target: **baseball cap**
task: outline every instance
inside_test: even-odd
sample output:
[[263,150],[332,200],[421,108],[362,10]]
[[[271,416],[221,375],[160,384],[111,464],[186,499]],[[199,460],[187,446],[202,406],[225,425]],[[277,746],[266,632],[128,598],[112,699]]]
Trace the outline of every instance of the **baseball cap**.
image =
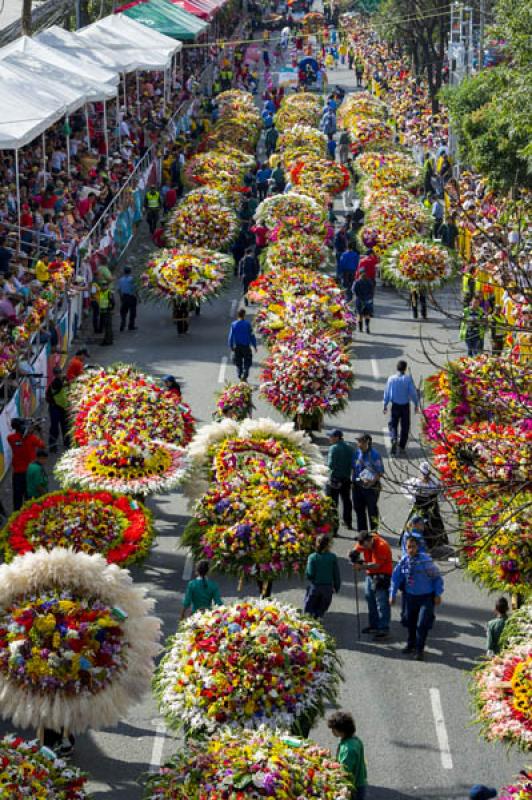
[[334,437],[339,438],[343,438],[343,431],[339,429],[333,429],[328,432],[329,439],[330,438]]
[[489,800],[497,797],[497,790],[494,788],[490,788],[484,785],[477,784],[472,787],[470,791],[469,796],[470,800]]
[[419,468],[421,473],[425,474],[425,475],[430,473],[431,467],[430,469],[430,464],[426,461],[424,461],[420,463],[420,467]]
[[165,375],[163,378],[163,382],[175,381],[175,377],[172,375]]

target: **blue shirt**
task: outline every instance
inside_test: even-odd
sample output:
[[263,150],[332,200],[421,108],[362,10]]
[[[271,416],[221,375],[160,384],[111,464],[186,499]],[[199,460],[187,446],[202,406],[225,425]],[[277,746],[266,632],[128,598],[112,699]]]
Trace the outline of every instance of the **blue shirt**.
[[274,103],[270,100],[266,100],[264,103],[263,112],[264,113],[265,111],[271,114],[275,113],[275,107]]
[[256,179],[257,183],[264,183],[268,181],[272,174],[272,170],[269,168],[262,168],[257,171],[256,175]]
[[412,557],[405,555],[393,570],[390,591],[390,597],[394,598],[399,589],[411,595],[424,595],[433,594],[438,597],[442,595],[444,590],[444,584],[439,569],[427,553],[419,553]]
[[119,293],[123,295],[136,295],[136,288],[134,279],[132,275],[124,275],[118,280],[117,284]]
[[384,407],[385,411],[390,402],[398,404],[405,405],[412,401],[417,410],[419,403],[416,388],[413,380],[411,376],[403,373],[399,373],[388,378],[384,393]]
[[373,448],[369,448],[365,453],[359,448],[357,448],[353,457],[353,480],[357,481],[363,470],[367,469],[379,475],[384,475],[384,469],[381,457],[377,451]]
[[327,149],[329,154],[334,161],[336,148],[336,143],[334,139],[332,139],[328,141],[327,145]]
[[359,262],[359,255],[357,251],[346,250],[341,256],[339,260],[338,269],[340,273],[346,272],[350,272],[355,273]]
[[244,319],[240,319],[232,323],[229,335],[228,342],[231,348],[238,346],[248,346],[252,345],[256,348],[257,344],[256,339],[249,321]]

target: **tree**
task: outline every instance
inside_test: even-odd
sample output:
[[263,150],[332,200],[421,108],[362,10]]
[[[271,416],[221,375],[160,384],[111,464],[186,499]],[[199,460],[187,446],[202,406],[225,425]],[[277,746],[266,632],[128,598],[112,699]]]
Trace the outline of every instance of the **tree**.
[[23,0],[22,10],[21,17],[22,35],[32,36],[32,0]]

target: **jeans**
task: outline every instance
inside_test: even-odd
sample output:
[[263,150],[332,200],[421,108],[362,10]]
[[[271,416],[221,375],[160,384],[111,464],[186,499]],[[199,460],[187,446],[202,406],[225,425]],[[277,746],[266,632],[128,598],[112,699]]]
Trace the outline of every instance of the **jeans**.
[[26,472],[12,472],[12,494],[13,510],[18,511],[26,498]]
[[430,629],[432,628],[434,620],[434,603],[432,594],[416,595],[408,594],[408,591],[405,595],[405,603],[406,617],[408,632],[408,647],[415,648],[417,652],[423,652],[427,636]]
[[[403,449],[406,447],[410,428],[410,403],[402,404],[392,403],[391,408],[391,415],[388,426],[392,442],[397,442],[399,437],[399,447]],[[398,434],[399,423],[401,427],[400,438]]]
[[355,273],[350,271],[345,271],[341,273],[341,277],[342,285],[345,290],[346,295],[346,299],[349,303],[351,301],[353,296],[352,291],[352,287],[355,275]]
[[327,497],[330,497],[338,508],[339,500],[341,497],[343,514],[343,520],[346,526],[351,527],[352,523],[351,478],[336,481],[339,485],[332,486],[330,482],[327,483],[326,490]]
[[482,339],[479,333],[472,332],[467,334],[466,337],[467,353],[470,358],[482,352],[483,346]]
[[57,446],[60,430],[63,438],[63,443],[65,447],[69,447],[69,431],[67,411],[62,407],[54,405],[49,405],[50,428],[49,429],[49,442],[50,448],[56,448]]
[[252,362],[252,351],[250,345],[236,345],[234,351],[234,362],[237,369],[238,379],[247,379]]
[[333,588],[331,584],[312,584],[307,587],[304,604],[304,613],[308,614],[318,619],[323,617],[330,606],[332,600]]
[[121,322],[120,327],[122,331],[125,328],[128,315],[129,313],[129,322],[128,326],[129,330],[134,329],[135,325],[137,309],[137,297],[129,294],[124,294],[121,299],[120,314]]
[[388,588],[374,589],[374,577],[367,575],[365,583],[365,597],[368,605],[369,621],[369,626],[374,629],[381,631],[388,631],[390,626],[389,586],[388,581]]
[[359,482],[354,482],[352,490],[352,494],[353,504],[357,519],[357,531],[362,531],[373,530],[377,528],[379,515],[378,508],[378,490],[373,487],[365,487]]

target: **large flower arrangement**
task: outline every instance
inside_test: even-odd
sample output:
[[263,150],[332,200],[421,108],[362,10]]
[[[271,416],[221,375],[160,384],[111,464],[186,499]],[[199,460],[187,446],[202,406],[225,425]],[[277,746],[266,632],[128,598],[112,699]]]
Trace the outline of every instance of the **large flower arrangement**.
[[178,298],[193,300],[201,302],[219,293],[226,282],[234,267],[233,257],[202,248],[182,247],[160,252],[149,262],[147,271],[143,276],[143,281],[146,288],[157,297],[173,300]]
[[167,225],[167,241],[172,246],[180,246],[187,245],[210,248],[214,250],[226,250],[238,233],[239,225],[238,215],[229,203],[227,194],[212,189],[191,191],[179,204],[173,212]]
[[11,561],[14,557],[43,547],[48,550],[57,547],[69,548],[90,554],[97,553],[104,555],[108,563],[116,563],[122,566],[141,560],[148,555],[155,533],[150,512],[142,505],[124,496],[114,495],[108,492],[82,492],[69,491],[52,493],[26,503],[21,510],[13,514],[0,534],[0,544],[5,561]]
[[299,104],[289,103],[291,104],[284,104],[275,115],[274,119],[276,128],[282,133],[294,127],[303,125],[316,128],[320,120],[320,107],[316,105],[299,103]]
[[306,270],[331,270],[334,266],[334,258],[330,249],[324,245],[322,237],[311,235],[307,236],[281,238],[267,247],[265,265],[269,270],[280,270],[288,268],[302,268]]
[[369,117],[374,118],[383,117],[386,110],[386,106],[369,92],[363,90],[362,92],[352,93],[346,97],[338,110],[337,116],[338,120],[342,127],[349,128],[352,123],[363,117]]
[[369,151],[359,155],[356,161],[356,167],[360,174],[367,179],[364,185],[364,191],[379,189],[388,190],[397,186],[413,188],[420,180],[420,170],[410,155],[401,151]]
[[324,225],[326,216],[323,206],[314,199],[305,195],[295,192],[288,192],[287,194],[275,195],[263,201],[258,207],[255,213],[255,219],[257,223],[273,229],[288,218],[297,218],[304,224]]
[[220,726],[227,726],[234,729],[268,727],[297,730],[300,722],[312,723],[324,710],[324,700],[334,701],[340,676],[334,641],[316,621],[303,616],[293,607],[274,600],[240,601],[231,606],[220,606],[208,611],[199,612],[180,624],[177,634],[169,639],[166,654],[161,661],[154,683],[160,710],[172,728],[184,727],[190,733],[209,736]]
[[131,385],[139,380],[152,381],[150,377],[143,373],[135,365],[118,362],[102,368],[86,368],[81,374],[68,384],[67,390],[68,394],[69,406],[73,411],[77,411],[86,398],[100,393],[112,386]]
[[240,800],[260,800],[266,796],[278,800],[350,800],[352,786],[343,768],[333,760],[330,752],[306,740],[261,728],[257,731],[237,731],[226,730],[218,732],[204,744],[200,745],[191,741],[186,748],[162,767],[159,773],[148,778],[145,800],[198,800],[231,797]]
[[0,797],[4,800],[63,800],[90,800],[86,787],[87,779],[84,773],[55,757],[51,750],[42,748],[38,741],[28,741],[13,735],[8,735],[0,739]]
[[400,202],[385,201],[375,205],[368,210],[365,217],[365,227],[360,234],[364,243],[370,244],[365,236],[369,228],[371,232],[371,244],[379,254],[399,241],[422,234],[428,228],[429,218],[425,209],[420,205],[411,201]]
[[342,192],[350,185],[350,174],[346,167],[338,162],[314,156],[310,157],[299,161],[292,167],[291,174],[293,185],[299,188],[299,192],[308,193],[311,197],[323,199],[324,195],[336,194]]
[[182,448],[167,442],[154,440],[148,441],[119,434],[113,441],[106,440],[78,448],[73,448],[66,452],[56,464],[55,474],[62,487],[77,487],[135,495],[146,495],[170,490],[178,486],[183,479],[187,465],[185,452]]
[[239,383],[226,386],[224,390],[219,393],[216,402],[216,410],[213,416],[218,419],[228,418],[240,421],[250,417],[253,409],[252,388],[247,382],[239,382]]
[[326,303],[330,297],[340,301],[342,293],[333,278],[327,275],[318,274],[310,270],[293,267],[273,271],[262,275],[251,284],[248,295],[252,302],[262,304],[282,303],[287,292],[292,297],[304,297],[308,295],[313,295],[319,298],[318,302]]
[[50,262],[48,266],[49,278],[50,285],[58,292],[64,292],[74,276],[74,268],[72,262],[69,260],[61,260],[57,259]]
[[292,296],[288,290],[283,294],[283,298],[260,309],[255,318],[256,328],[269,345],[277,341],[291,339],[306,332],[317,336],[323,334],[340,334],[347,342],[350,338],[355,322],[355,317],[341,292],[337,289],[327,296],[310,293],[302,296]]
[[528,642],[508,649],[486,662],[473,673],[472,691],[477,714],[477,721],[480,725],[483,736],[489,741],[502,741],[528,751],[532,750],[532,643]]
[[353,380],[353,374],[348,353],[331,338],[324,336],[318,338],[308,333],[304,333],[286,342],[278,342],[272,347],[270,356],[266,359],[260,379],[260,394],[284,415],[311,414],[318,412],[322,414],[335,414],[345,407],[350,387]]
[[347,128],[350,132],[352,143],[351,148],[354,152],[358,152],[362,148],[375,145],[381,147],[387,143],[391,143],[393,132],[389,124],[379,117],[359,116],[353,116],[349,121]]
[[473,514],[462,520],[461,537],[461,553],[464,564],[471,575],[491,590],[518,593],[524,596],[532,594],[532,532],[530,523],[532,503],[532,493],[524,492],[512,497],[503,493],[481,503],[475,503]]
[[240,183],[246,169],[240,160],[230,155],[215,151],[196,154],[187,162],[184,172],[184,176],[189,185],[202,185],[213,189],[233,191],[240,189]]
[[528,769],[521,772],[515,783],[502,788],[498,796],[500,800],[532,800],[532,770]]
[[[262,123],[261,119],[257,112],[242,111],[233,117],[222,117],[217,121],[212,130],[204,139],[204,147],[208,148],[211,153],[215,150],[232,158],[240,167],[251,168],[254,164],[254,154]],[[232,146],[230,151],[225,146],[226,142],[231,142]],[[206,177],[205,168],[202,168],[201,176]],[[234,152],[234,148],[238,148],[238,155]]]
[[97,393],[86,393],[80,401],[75,414],[73,424],[74,440],[76,444],[82,446],[94,441],[110,440],[122,434],[151,439],[161,439],[177,445],[185,445],[189,442],[194,430],[194,421],[189,406],[177,398],[175,393],[157,385],[147,376],[141,376],[128,382],[119,383],[117,375],[111,375],[106,388]]
[[320,158],[325,158],[327,154],[327,136],[315,128],[304,125],[296,125],[282,133],[277,143],[277,148],[281,155],[284,168],[287,169],[294,163],[302,158],[309,158],[312,154]]
[[455,271],[455,261],[450,251],[446,248],[429,240],[406,239],[399,242],[386,251],[383,255],[380,264],[382,272],[386,279],[398,287],[405,287],[411,289],[423,286],[433,288],[450,279]]
[[146,599],[143,590],[134,586],[128,572],[106,562],[102,556],[56,548],[49,552],[42,550],[16,558],[12,563],[0,567],[0,705],[3,718],[11,718],[16,726],[44,726],[58,730],[64,727],[75,733],[94,727],[114,725],[122,718],[131,704],[139,701],[148,687],[154,658],[158,650],[159,620],[147,615],[153,606],[153,601]]
[[254,111],[256,107],[253,95],[250,92],[234,89],[224,91],[217,95],[216,100],[221,115],[229,114],[240,111]]
[[512,612],[502,632],[499,642],[501,650],[520,644],[525,644],[532,640],[532,602],[529,602],[520,608]]

